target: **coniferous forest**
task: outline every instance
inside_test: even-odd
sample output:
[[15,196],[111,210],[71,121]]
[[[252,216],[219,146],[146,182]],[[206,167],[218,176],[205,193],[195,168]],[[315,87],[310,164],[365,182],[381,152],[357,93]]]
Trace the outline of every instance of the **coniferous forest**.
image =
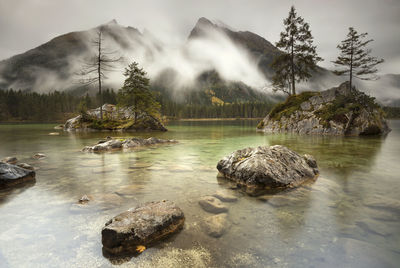
[[[31,92],[9,89],[11,90],[0,90],[0,122],[63,122],[68,118],[75,114],[79,113],[79,107],[83,104],[89,109],[99,107],[100,103],[100,99],[98,94],[94,96],[87,94],[82,96],[69,92],[62,92],[56,91],[48,93],[43,93]],[[275,103],[271,101],[249,102],[241,102],[217,104],[187,104],[176,102],[158,97],[161,107],[161,114],[170,119],[197,118],[261,118],[271,110]],[[103,103],[117,104],[117,93],[111,89],[103,90]]]

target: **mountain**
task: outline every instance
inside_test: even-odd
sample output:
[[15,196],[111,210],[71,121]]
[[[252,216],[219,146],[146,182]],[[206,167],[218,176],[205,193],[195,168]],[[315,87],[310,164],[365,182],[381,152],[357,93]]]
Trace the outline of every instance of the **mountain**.
[[[56,90],[73,90],[79,94],[85,94],[87,89],[76,82],[82,77],[76,75],[82,68],[83,64],[96,55],[96,48],[92,43],[100,29],[103,35],[105,47],[125,58],[105,82],[105,87],[119,88],[124,78],[122,74],[125,66],[132,61],[137,61],[148,72],[152,82],[152,88],[164,99],[186,103],[203,104],[252,101],[268,101],[278,96],[266,89],[273,72],[270,66],[274,58],[283,53],[267,40],[257,34],[247,31],[236,31],[221,23],[214,23],[205,18],[200,18],[189,34],[186,42],[178,47],[163,42],[146,30],[142,32],[135,28],[119,25],[115,20],[85,31],[71,32],[57,37],[44,44],[0,62],[0,90],[9,88],[45,92]],[[300,90],[322,90],[338,84],[344,80],[335,76],[328,70],[318,67],[310,81],[298,85]],[[397,76],[381,78],[393,88],[400,88]],[[393,102],[393,96],[377,92],[376,96],[385,102]],[[378,89],[380,84],[370,84]],[[375,93],[377,89],[370,89]]]
[[128,48],[132,46],[131,39],[140,40],[141,33],[137,29],[130,27],[122,27],[114,20],[108,23],[86,31],[71,32],[57,37],[42,45],[23,53],[2,61],[0,61],[0,88],[29,89],[40,91],[44,91],[52,89],[64,89],[77,87],[77,85],[71,82],[71,76],[77,70],[76,65],[89,58],[93,49],[91,42],[95,37],[96,31],[101,30],[105,38],[117,43],[124,48]]

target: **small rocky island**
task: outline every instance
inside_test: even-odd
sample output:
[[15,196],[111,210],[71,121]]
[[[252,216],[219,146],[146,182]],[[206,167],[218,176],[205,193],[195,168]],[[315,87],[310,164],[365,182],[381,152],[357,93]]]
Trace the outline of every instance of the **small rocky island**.
[[185,218],[182,210],[173,203],[175,202],[163,200],[158,202],[148,202],[131,209],[116,216],[107,222],[102,230],[102,242],[104,251],[112,255],[117,255],[129,253],[135,253],[143,251],[146,247],[150,246],[172,234],[178,232],[183,226]]
[[100,141],[96,144],[92,146],[87,146],[82,149],[83,152],[102,152],[119,150],[126,149],[132,149],[137,148],[154,145],[167,144],[177,143],[177,141],[175,140],[157,139],[159,138],[151,137],[146,139],[134,137],[132,138],[114,138],[108,137],[105,139]]
[[351,136],[370,135],[382,135],[386,134],[390,131],[382,109],[373,98],[354,88],[350,88],[349,82],[345,82],[338,87],[319,92],[304,92],[297,95],[289,96],[286,101],[275,106],[271,111],[257,126],[257,130],[268,133],[286,133],[309,134],[336,135],[342,136],[347,135]]
[[64,125],[64,130],[69,131],[95,131],[97,130],[106,131],[168,131],[167,130],[160,120],[146,113],[141,113],[135,116],[135,114],[131,108],[119,108],[115,105],[107,104],[102,105],[103,119],[101,117],[100,107],[86,111],[86,112],[68,120]]
[[219,176],[235,182],[239,185],[245,187],[247,193],[255,195],[266,191],[277,192],[289,188],[296,187],[305,182],[317,178],[319,173],[316,161],[311,155],[307,155],[302,156],[286,147],[278,145],[272,146],[260,146],[256,148],[247,148],[235,151],[218,162],[217,167],[219,172]]

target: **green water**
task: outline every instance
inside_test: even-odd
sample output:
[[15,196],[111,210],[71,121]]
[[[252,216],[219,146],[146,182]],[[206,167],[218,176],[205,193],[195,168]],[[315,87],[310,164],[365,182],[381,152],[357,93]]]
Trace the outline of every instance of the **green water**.
[[[282,135],[267,135],[255,132],[256,121],[220,121],[215,122],[182,122],[170,123],[168,133],[136,134],[142,137],[154,136],[179,140],[179,144],[170,145],[126,152],[91,154],[79,152],[84,146],[93,144],[110,133],[62,133],[58,136],[49,136],[48,132],[55,132],[52,125],[0,125],[0,157],[13,156],[38,168],[36,183],[12,190],[0,192],[0,267],[108,267],[114,265],[121,267],[400,267],[400,121],[390,121],[393,131],[385,138],[352,138]],[[238,197],[237,203],[227,203],[230,226],[221,238],[213,238],[204,233],[202,222],[210,214],[202,210],[198,204],[199,198],[233,185],[216,178],[217,172],[215,167],[219,159],[233,151],[242,147],[281,144],[303,154],[313,154],[318,162],[321,174],[315,183],[280,195],[280,202],[274,202],[269,199],[248,196],[237,190],[229,190]],[[102,255],[101,230],[107,220],[117,214],[142,202],[163,199],[173,200],[183,209],[186,219],[184,229],[177,235],[131,259],[110,260]],[[91,195],[94,201],[85,206],[78,205],[77,201],[84,194]],[[47,159],[35,160],[30,157],[37,152],[47,154]],[[114,134],[128,136],[134,134]]]

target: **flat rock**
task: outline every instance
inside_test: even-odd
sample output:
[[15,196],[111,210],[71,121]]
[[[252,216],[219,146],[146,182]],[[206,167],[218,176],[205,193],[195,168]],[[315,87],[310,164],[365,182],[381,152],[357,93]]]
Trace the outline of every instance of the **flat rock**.
[[113,138],[115,139],[101,140],[96,144],[92,146],[87,146],[82,149],[83,152],[98,152],[111,151],[125,149],[130,149],[137,148],[154,145],[172,143],[178,142],[174,140],[169,140],[154,138],[156,137],[151,137],[147,139],[139,138],[134,137],[134,138],[123,139]]
[[138,246],[150,246],[172,234],[177,232],[183,227],[184,221],[184,215],[181,209],[174,204],[176,203],[169,201],[161,201],[157,202],[148,202],[131,209],[116,216],[107,222],[102,230],[102,238],[103,250],[112,254],[119,254],[128,252],[135,253]]
[[232,194],[228,192],[223,190],[220,190],[218,191],[212,196],[216,197],[223,202],[233,202],[237,201],[238,198]]
[[209,236],[217,238],[222,236],[227,230],[230,226],[228,219],[228,217],[226,213],[223,213],[215,215],[204,218],[203,227],[204,230]]
[[46,157],[46,155],[42,153],[35,153],[37,154],[33,155],[33,158],[36,159],[42,159]]
[[228,208],[218,199],[212,196],[204,196],[199,200],[199,204],[205,211],[216,214],[226,212],[228,211]]
[[235,151],[218,162],[217,168],[220,172],[220,176],[233,181],[256,192],[260,190],[280,190],[295,187],[309,180],[315,179],[319,173],[315,159],[309,155],[302,156],[286,147],[279,145],[273,146],[261,146],[254,148],[247,148]]
[[15,157],[6,157],[2,159],[1,162],[3,162],[14,165],[18,162],[18,159]]
[[34,171],[22,168],[15,165],[10,164],[2,162],[0,162],[0,188],[4,188],[12,186],[23,183],[29,181],[34,181],[35,179],[35,173]]
[[18,166],[25,169],[31,170],[35,170],[36,169],[32,166],[26,163],[18,163],[17,166]]

